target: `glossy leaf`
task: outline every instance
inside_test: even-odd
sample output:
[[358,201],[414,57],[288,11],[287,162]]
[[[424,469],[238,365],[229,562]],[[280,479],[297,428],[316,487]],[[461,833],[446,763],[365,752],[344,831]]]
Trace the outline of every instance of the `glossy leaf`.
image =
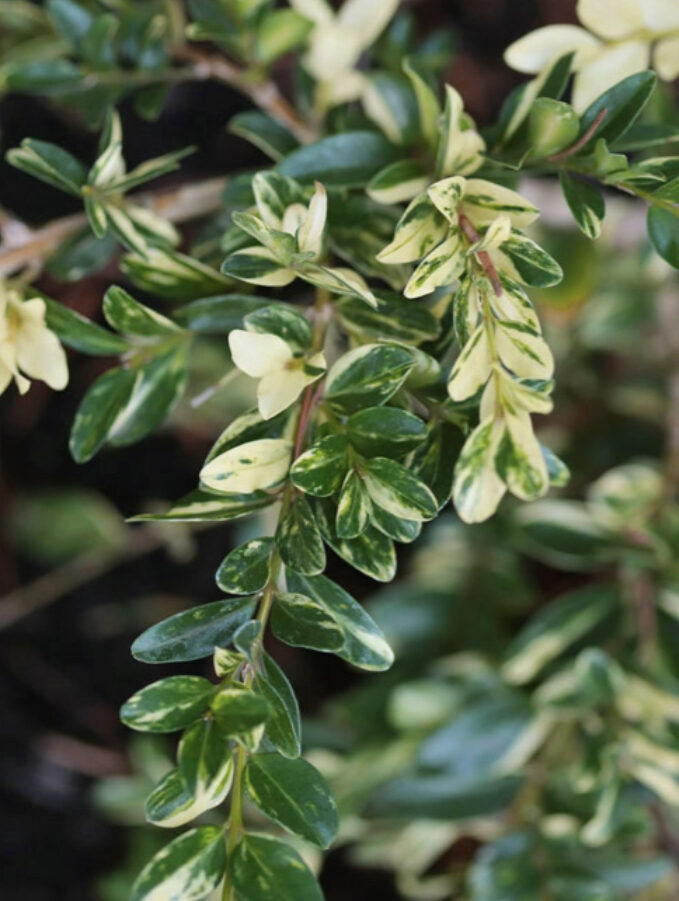
[[216,687],[206,679],[198,676],[171,676],[153,683],[131,696],[121,709],[121,720],[129,727],[139,731],[158,733],[174,732],[193,724],[209,706]]
[[220,566],[216,574],[217,585],[224,591],[236,594],[253,594],[263,589],[269,579],[271,554],[273,550],[273,538],[256,538],[249,541],[230,552]]
[[235,633],[253,615],[255,604],[250,598],[232,598],[228,600],[201,605],[178,613],[150,627],[136,639],[131,648],[132,656],[145,663],[165,663],[190,661],[210,656],[216,646],[228,646]]
[[216,888],[222,880],[226,865],[225,845],[222,830],[212,825],[194,829],[179,836],[158,852],[137,877],[131,891],[131,901],[168,901],[175,898],[184,901],[199,901]]
[[329,847],[335,836],[339,825],[337,808],[327,783],[315,767],[301,758],[289,759],[276,754],[257,754],[250,758],[245,775],[245,783],[249,798],[264,815],[280,826],[322,848]]
[[276,543],[281,557],[287,568],[299,573],[314,575],[324,571],[326,559],[322,538],[310,504],[303,495],[296,495],[289,509],[280,519],[276,536]]
[[246,834],[236,848],[229,862],[229,876],[241,901],[272,901],[273,897],[279,901],[323,901],[321,890],[315,878],[302,859],[288,844],[278,839],[263,835]]
[[288,579],[289,587],[293,592],[307,596],[323,608],[329,617],[333,618],[344,633],[345,641],[344,646],[336,653],[348,662],[363,669],[370,670],[381,670],[388,669],[393,661],[393,654],[380,630],[371,618],[355,600],[341,587],[324,576],[304,576],[293,572]]

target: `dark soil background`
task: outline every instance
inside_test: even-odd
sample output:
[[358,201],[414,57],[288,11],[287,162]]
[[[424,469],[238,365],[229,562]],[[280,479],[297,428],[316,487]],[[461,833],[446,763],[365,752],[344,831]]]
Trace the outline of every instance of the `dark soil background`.
[[[228,527],[201,534],[197,554],[188,565],[172,562],[163,550],[125,563],[0,632],[0,897],[17,901],[87,901],[95,898],[93,883],[120,864],[126,847],[126,830],[103,819],[90,807],[89,792],[93,778],[125,772],[129,734],[118,722],[119,703],[150,678],[149,669],[131,658],[128,646],[140,627],[169,614],[177,597],[215,600],[213,572],[232,542]],[[71,486],[90,487],[107,497],[125,516],[140,511],[151,498],[176,498],[192,488],[209,440],[186,432],[165,432],[128,449],[104,453],[82,468],[68,456],[67,437],[77,404],[87,385],[109,362],[72,355],[69,391],[54,394],[37,382],[23,399],[11,387],[0,400],[0,598],[46,572],[13,546],[8,525],[16,499],[37,489]],[[412,3],[424,33],[443,24],[455,28],[459,50],[446,78],[463,93],[470,112],[482,125],[490,120],[518,77],[502,64],[502,50],[518,36],[544,23],[574,20],[575,0],[472,0],[425,0]],[[185,163],[182,179],[224,173],[260,162],[256,151],[224,130],[229,117],[247,105],[239,96],[219,85],[201,84],[175,87],[158,124],[147,124],[123,107],[126,155],[130,164],[187,144],[197,144],[198,152]],[[0,102],[0,140],[3,153],[27,136],[56,141],[83,158],[92,157],[97,139],[45,102],[24,96],[11,96]],[[311,713],[326,696],[347,686],[351,677],[346,668],[323,657],[274,648],[299,692],[303,710]],[[0,204],[34,224],[72,211],[70,200],[2,163],[0,167]],[[397,898],[388,875],[351,868],[341,853],[331,854],[323,876],[329,901],[363,898],[386,901]],[[108,282],[91,278],[64,291],[45,281],[43,287],[82,311],[94,316]],[[368,581],[344,572],[359,596],[371,589]],[[152,609],[138,609],[141,598],[153,597]]]

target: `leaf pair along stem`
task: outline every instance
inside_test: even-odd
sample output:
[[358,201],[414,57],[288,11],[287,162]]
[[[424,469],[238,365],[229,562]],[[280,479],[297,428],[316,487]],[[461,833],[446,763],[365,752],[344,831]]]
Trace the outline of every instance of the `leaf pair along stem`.
[[[278,550],[274,549],[271,560],[269,577],[261,597],[256,616],[261,628],[253,644],[252,663],[246,664],[244,670],[246,687],[252,688],[262,656],[264,634],[276,595],[281,571],[282,561]],[[243,804],[244,776],[248,754],[244,745],[239,744],[235,754],[234,779],[231,800],[230,814],[226,836],[227,861],[240,841],[243,830]],[[323,392],[323,380],[308,386],[303,393],[294,433],[292,463],[303,450],[314,412]],[[326,310],[331,309],[329,295],[324,289],[317,289],[315,305],[308,311],[314,323],[312,339],[312,346],[319,351],[323,347],[329,320]],[[289,477],[282,492],[277,524],[284,519],[295,499],[296,489]],[[223,901],[234,901],[234,888],[229,877],[227,868],[222,897]]]

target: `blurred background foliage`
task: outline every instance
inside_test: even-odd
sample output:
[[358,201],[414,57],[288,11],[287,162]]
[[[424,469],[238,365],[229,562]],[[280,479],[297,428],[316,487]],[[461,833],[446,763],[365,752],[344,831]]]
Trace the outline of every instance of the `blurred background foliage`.
[[[662,499],[679,480],[676,433],[679,428],[679,294],[675,274],[646,246],[642,213],[632,201],[610,200],[604,240],[594,245],[574,229],[552,185],[533,184],[544,216],[540,242],[563,264],[565,281],[539,295],[541,318],[557,357],[556,409],[540,433],[572,469],[569,486],[526,508],[506,501],[492,523],[463,528],[451,512],[424,530],[422,542],[401,552],[398,582],[380,589],[335,559],[329,573],[365,602],[397,653],[393,670],[364,680],[337,661],[270,642],[301,697],[308,757],[330,778],[341,808],[343,831],[321,875],[328,901],[358,897],[506,901],[614,901],[629,894],[640,901],[668,901],[678,896],[679,820],[671,811],[679,793],[679,571],[679,507]],[[166,837],[144,825],[143,798],[169,766],[170,748],[163,740],[132,737],[118,722],[117,707],[147,676],[127,652],[132,638],[146,627],[190,605],[218,597],[211,575],[227,550],[259,531],[256,522],[198,529],[182,525],[126,526],[124,518],[191,490],[201,460],[220,428],[254,400],[243,380],[196,406],[182,401],[161,431],[134,447],[113,449],[79,469],[68,456],[67,437],[78,399],[107,362],[71,355],[72,391],[56,395],[37,383],[22,400],[11,391],[1,397],[0,542],[0,790],[3,796],[1,880],[8,899],[124,901],[134,874]],[[455,2],[425,0],[409,4],[431,49],[455,47],[444,72],[480,125],[491,121],[508,90],[520,80],[500,62],[505,45],[540,24],[575,20],[571,0]],[[181,177],[219,175],[261,164],[257,151],[225,130],[226,121],[248,103],[228,88],[207,82],[174,86],[156,126],[147,122],[138,96],[121,104],[129,164],[194,143]],[[96,139],[73,113],[34,97],[12,91],[0,103],[2,153],[27,135],[56,141],[78,156],[92,156]],[[0,206],[41,222],[71,211],[70,199],[1,163]],[[116,272],[114,264],[92,277],[65,279],[71,261],[63,253],[43,280],[45,292],[91,317]],[[204,339],[189,398],[197,396],[225,368],[226,342]],[[666,121],[678,122],[669,87],[655,99]],[[527,765],[528,778],[518,785],[515,772]],[[598,597],[581,616],[587,591]],[[558,597],[542,616],[528,617]],[[210,240],[187,230],[187,240]],[[0,70],[6,40],[0,33]]]

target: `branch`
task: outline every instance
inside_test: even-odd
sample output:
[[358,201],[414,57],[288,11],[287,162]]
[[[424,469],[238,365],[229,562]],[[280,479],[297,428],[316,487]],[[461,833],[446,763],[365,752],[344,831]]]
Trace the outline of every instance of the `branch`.
[[248,71],[237,66],[224,57],[204,52],[192,46],[186,45],[175,50],[175,57],[193,64],[192,72],[196,78],[206,80],[213,79],[231,86],[251,99],[253,103],[290,131],[302,143],[310,143],[318,137],[314,129],[310,128],[300,117],[272,80],[256,80]]
[[[41,261],[49,257],[59,245],[89,223],[84,212],[57,219],[36,230],[31,230],[15,219],[4,224],[1,230],[4,242],[0,250],[0,277],[8,275],[35,261]],[[148,192],[132,195],[135,201],[173,222],[180,223],[212,213],[220,207],[222,192],[227,180],[224,176],[201,181],[162,192]]]
[[[486,251],[475,251],[476,256],[487,275],[490,281],[496,296],[500,297],[504,291],[497,271],[489,255]],[[472,223],[464,213],[458,211],[458,221],[467,238],[474,244],[481,240],[481,237],[474,227]]]

